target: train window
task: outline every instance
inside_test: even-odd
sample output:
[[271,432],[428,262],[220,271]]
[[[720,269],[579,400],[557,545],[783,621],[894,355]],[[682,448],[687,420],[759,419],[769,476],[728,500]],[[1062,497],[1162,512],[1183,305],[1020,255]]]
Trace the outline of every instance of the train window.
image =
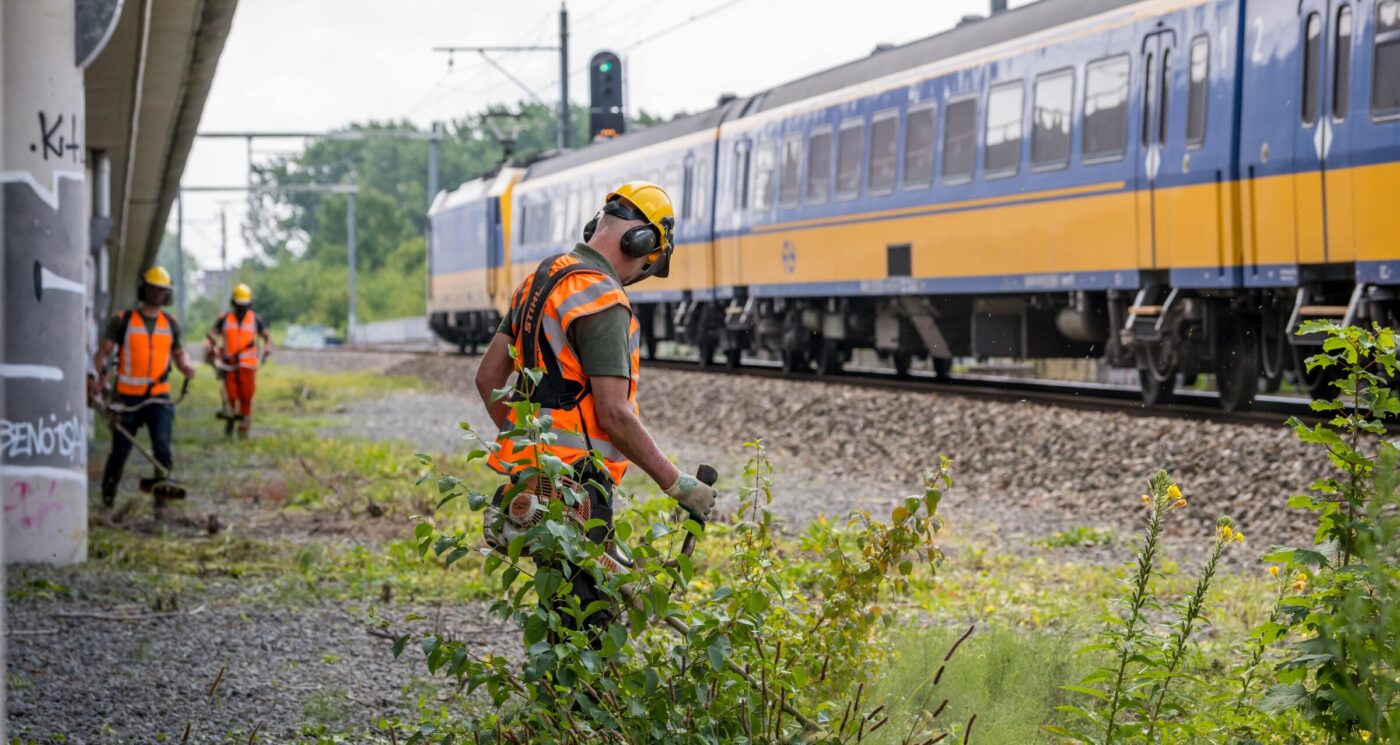
[[776,146],[771,140],[760,143],[754,158],[754,181],[752,198],[752,205],[756,209],[765,211],[772,207],[774,195],[774,183],[776,163]]
[[1141,144],[1145,149],[1150,143],[1150,132],[1153,119],[1154,95],[1153,81],[1154,55],[1150,52],[1145,55],[1144,68],[1145,72],[1144,77],[1141,134]]
[[827,201],[830,190],[832,155],[832,129],[828,126],[813,129],[808,145],[808,168],[806,182],[806,203],[811,204],[820,204]]
[[747,209],[749,202],[749,179],[750,151],[746,142],[736,143],[735,151],[734,184],[733,200],[736,209]]
[[1033,167],[1042,170],[1061,168],[1068,164],[1071,146],[1072,107],[1074,80],[1074,73],[1072,68],[1040,75],[1035,81],[1032,120],[1031,158]]
[[1192,41],[1190,49],[1190,71],[1187,106],[1186,142],[1189,147],[1200,147],[1204,142],[1206,131],[1208,96],[1209,56],[1209,37],[1203,33]]
[[867,187],[870,194],[884,194],[893,190],[896,176],[898,139],[898,114],[897,109],[875,114],[871,127],[871,150],[867,180]]
[[782,147],[782,167],[779,197],[780,206],[788,208],[797,206],[801,195],[802,133],[791,133],[785,137]]
[[1371,111],[1379,118],[1400,118],[1400,0],[1383,0],[1377,3],[1371,89]]
[[678,164],[673,164],[666,167],[661,174],[661,180],[657,182],[669,196],[673,197],[673,201],[684,201],[684,192],[682,186],[682,167]]
[[704,217],[710,192],[709,181],[709,163],[706,159],[696,163],[694,176],[692,180],[690,193],[692,202],[691,213],[692,217],[698,219]]
[[943,142],[943,155],[942,176],[947,182],[954,183],[970,181],[975,167],[976,124],[977,102],[975,98],[966,98],[948,103],[946,109]]
[[691,217],[693,186],[694,165],[692,159],[687,159],[683,167],[681,202],[681,218],[686,219]]
[[566,230],[582,224],[579,219],[580,199],[579,191],[575,190],[569,193],[567,197],[566,224]]
[[927,187],[932,183],[934,163],[936,108],[930,105],[918,110],[910,110],[907,116],[905,140],[903,185],[905,189],[915,189]]
[[1332,115],[1335,120],[1340,121],[1346,118],[1349,107],[1352,26],[1353,22],[1351,5],[1342,5],[1337,12],[1334,45],[1334,73],[1332,97]]
[[837,148],[836,198],[841,199],[849,199],[856,196],[860,189],[861,167],[864,160],[864,122],[860,120],[844,123],[840,129]]
[[1157,137],[1159,144],[1165,145],[1167,139],[1168,125],[1168,109],[1172,55],[1172,49],[1165,49],[1162,53],[1160,77],[1158,92],[1159,100]]
[[1131,63],[1128,54],[1092,62],[1087,66],[1083,110],[1082,158],[1086,162],[1105,162],[1120,159],[1125,152],[1128,128],[1128,115],[1127,106],[1130,82]]
[[566,227],[569,223],[566,211],[567,207],[567,201],[564,197],[552,201],[551,205],[552,219],[551,223],[552,231],[552,240],[555,245],[563,244],[566,239]]
[[1303,72],[1301,104],[1301,119],[1304,125],[1313,125],[1317,120],[1320,94],[1321,70],[1321,22],[1319,14],[1314,12],[1308,15],[1305,22],[1305,37],[1303,62],[1304,68]]
[[1019,169],[1024,116],[1023,101],[1024,90],[1022,82],[1018,80],[1013,83],[1002,84],[992,88],[988,96],[985,139],[984,169],[988,177],[995,178],[1014,175]]

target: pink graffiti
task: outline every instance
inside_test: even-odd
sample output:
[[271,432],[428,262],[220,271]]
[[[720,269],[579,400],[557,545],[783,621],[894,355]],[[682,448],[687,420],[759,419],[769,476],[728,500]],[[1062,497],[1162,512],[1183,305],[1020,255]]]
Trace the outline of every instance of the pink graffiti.
[[39,483],[27,481],[19,481],[12,483],[7,493],[3,509],[7,521],[17,520],[21,528],[41,530],[46,519],[53,512],[62,511],[63,505],[57,495],[57,480],[48,480],[47,494]]

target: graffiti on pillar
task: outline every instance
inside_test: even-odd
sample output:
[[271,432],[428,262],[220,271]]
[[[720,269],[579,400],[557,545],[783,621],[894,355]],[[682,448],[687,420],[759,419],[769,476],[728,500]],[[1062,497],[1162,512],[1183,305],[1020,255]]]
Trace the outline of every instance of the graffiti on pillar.
[[83,164],[83,150],[79,136],[79,117],[75,114],[56,113],[37,111],[38,127],[36,140],[29,145],[30,152],[39,153],[44,161],[59,160],[79,164]]
[[38,477],[9,482],[5,494],[3,510],[7,528],[43,531],[46,522],[50,516],[63,510],[64,506],[63,501],[59,494],[58,480],[49,478]]
[[80,465],[83,461],[81,456],[84,445],[84,427],[79,417],[75,415],[62,420],[55,414],[51,413],[47,416],[28,421],[13,421],[7,418],[0,418],[0,456],[11,462],[18,458],[55,455],[73,465]]
[[5,406],[0,415],[0,506],[3,510],[5,560],[69,563],[86,556],[87,460],[85,265],[89,249],[86,186],[87,139],[83,63],[96,54],[107,37],[120,3],[115,0],[79,0],[15,4],[2,0],[6,35],[32,41],[23,47],[5,44],[0,93],[8,108],[0,138],[0,197],[5,207],[0,219],[4,268],[0,275],[0,301],[5,331],[0,350],[0,380]]

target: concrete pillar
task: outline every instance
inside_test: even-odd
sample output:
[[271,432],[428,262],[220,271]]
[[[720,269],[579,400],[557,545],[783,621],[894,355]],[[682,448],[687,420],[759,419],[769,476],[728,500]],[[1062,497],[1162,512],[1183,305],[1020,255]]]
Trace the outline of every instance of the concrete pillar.
[[77,2],[0,2],[0,160],[0,187],[3,203],[0,231],[3,236],[3,342],[0,346],[0,381],[3,385],[4,412],[0,422],[0,496],[3,500],[4,561],[64,564],[85,561],[87,550],[87,466],[85,392],[85,262],[88,251],[89,192],[85,184],[85,123],[82,59],[76,53]]

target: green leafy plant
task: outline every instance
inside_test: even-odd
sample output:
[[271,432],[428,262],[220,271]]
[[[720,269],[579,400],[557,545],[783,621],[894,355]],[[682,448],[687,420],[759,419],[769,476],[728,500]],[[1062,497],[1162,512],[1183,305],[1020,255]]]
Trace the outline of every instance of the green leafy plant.
[[[883,603],[890,593],[906,589],[918,566],[937,564],[938,504],[952,483],[948,460],[925,476],[923,494],[902,500],[886,523],[860,511],[839,522],[821,520],[806,529],[796,550],[774,539],[771,469],[760,443],[747,443],[754,453],[744,472],[736,521],[705,528],[702,548],[692,557],[676,550],[680,538],[703,532],[691,519],[678,526],[661,519],[674,502],[656,498],[617,518],[614,529],[633,565],[620,571],[607,570],[603,546],[586,539],[582,529],[563,515],[566,502],[583,497],[568,488],[569,466],[539,450],[554,437],[549,416],[520,395],[511,404],[515,426],[504,434],[532,456],[517,479],[548,478],[565,498],[551,501],[543,519],[498,554],[479,548],[479,534],[442,528],[426,517],[414,529],[422,553],[448,566],[474,553],[486,554],[483,570],[500,588],[491,612],[516,624],[524,637],[524,662],[479,654],[462,640],[413,629],[413,617],[381,624],[398,629],[396,655],[413,643],[423,651],[430,672],[454,677],[465,694],[484,692],[491,706],[426,707],[411,741],[532,742],[863,742],[889,722],[883,708],[864,691],[887,652],[880,633],[897,618]],[[440,493],[439,507],[464,497],[473,510],[485,510],[490,499],[420,455]],[[932,712],[898,742],[934,742],[952,728]],[[586,571],[605,597],[584,607],[569,591]],[[597,631],[578,630],[579,621],[610,609],[617,615]],[[526,371],[519,378],[526,389],[538,382],[538,371]],[[483,441],[472,457],[483,458],[497,443]]]
[[[1148,511],[1141,542],[1125,582],[1126,590],[1118,612],[1102,617],[1105,625],[1094,642],[1082,647],[1080,652],[1106,654],[1109,662],[1090,673],[1080,684],[1065,689],[1091,697],[1088,706],[1068,705],[1059,708],[1073,716],[1078,725],[1051,725],[1045,729],[1072,742],[1100,745],[1134,742],[1179,742],[1189,733],[1191,717],[1181,695],[1173,690],[1172,683],[1183,676],[1182,666],[1192,642],[1192,634],[1203,621],[1206,597],[1226,549],[1244,538],[1229,517],[1219,518],[1210,552],[1192,590],[1185,600],[1165,608],[1155,589],[1154,580],[1159,576],[1163,535],[1168,516],[1188,503],[1165,471],[1159,471],[1148,481],[1148,492],[1140,498]],[[1153,616],[1169,610],[1174,620],[1164,632],[1154,624]]]
[[1310,427],[1295,418],[1289,421],[1301,440],[1322,446],[1338,475],[1315,482],[1311,494],[1292,498],[1289,505],[1311,511],[1318,522],[1313,545],[1276,551],[1265,559],[1279,562],[1301,578],[1294,583],[1298,593],[1280,601],[1278,617],[1263,629],[1273,638],[1290,637],[1276,671],[1277,683],[1269,689],[1259,706],[1268,714],[1294,710],[1330,742],[1400,742],[1400,718],[1393,714],[1400,691],[1400,555],[1396,465],[1400,451],[1386,438],[1386,419],[1400,413],[1400,400],[1392,387],[1397,368],[1395,335],[1391,329],[1373,325],[1371,329],[1341,326],[1332,322],[1307,322],[1298,333],[1326,335],[1320,353],[1307,359],[1308,368],[1335,375],[1338,395],[1334,400],[1313,402],[1313,409],[1333,415],[1329,421]]

